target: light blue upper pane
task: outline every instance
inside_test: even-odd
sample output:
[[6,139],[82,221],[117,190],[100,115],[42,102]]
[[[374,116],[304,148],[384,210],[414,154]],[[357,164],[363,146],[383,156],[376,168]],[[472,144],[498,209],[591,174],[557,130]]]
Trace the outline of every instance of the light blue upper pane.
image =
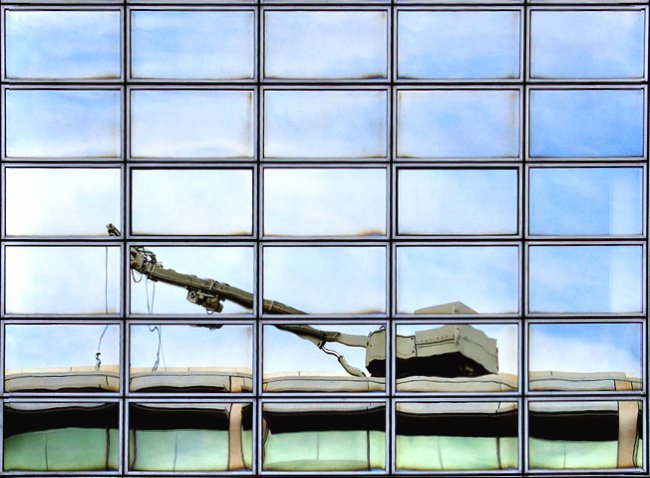
[[300,91],[272,90],[264,93],[264,156],[270,158],[384,158],[387,154],[387,91],[323,90],[304,90]]
[[641,246],[620,246],[534,246],[529,248],[529,311],[541,313],[642,313],[643,306],[642,297],[643,251]]
[[558,10],[546,11],[541,10],[531,12],[531,77],[542,79],[548,78],[605,79],[641,79],[644,75],[645,12],[641,10],[595,11],[562,11]]
[[370,79],[387,77],[388,45],[388,15],[386,11],[267,11],[265,15],[264,25],[265,31],[265,53],[264,64],[265,76],[269,78],[314,79]]
[[121,65],[120,11],[47,11],[7,10],[6,15],[6,52],[5,65],[7,78],[16,79],[108,79],[120,77]]
[[644,91],[640,89],[629,90],[619,89],[593,89],[589,90],[534,90],[530,92],[530,156],[535,157],[582,157],[586,158],[605,157],[642,157],[644,150]]
[[540,168],[530,170],[530,233],[544,235],[640,235],[643,231],[643,168]]
[[253,124],[254,92],[245,90],[240,91],[192,90],[132,90],[131,95],[131,156],[141,158],[169,157],[190,158],[217,158],[252,157],[254,149],[253,142]]
[[501,314],[518,312],[519,282],[519,255],[518,248],[514,246],[487,247],[462,246],[452,247],[443,246],[439,247],[398,247],[397,252],[397,310],[401,313],[429,314],[432,308],[459,302],[479,314]]
[[513,158],[519,157],[520,106],[518,90],[440,90],[431,91],[403,90],[398,92],[397,156],[404,158]]
[[119,157],[121,141],[121,92],[116,90],[7,90],[5,95],[6,121],[6,156],[14,158],[72,158]]
[[400,169],[398,175],[398,234],[517,234],[518,189],[517,170],[434,169],[430,170],[412,169]]
[[145,79],[232,80],[254,78],[255,26],[255,14],[251,11],[154,11],[132,11],[131,64],[131,74],[133,78]]
[[520,74],[520,11],[399,11],[398,16],[398,78],[403,79],[460,79],[517,79]]

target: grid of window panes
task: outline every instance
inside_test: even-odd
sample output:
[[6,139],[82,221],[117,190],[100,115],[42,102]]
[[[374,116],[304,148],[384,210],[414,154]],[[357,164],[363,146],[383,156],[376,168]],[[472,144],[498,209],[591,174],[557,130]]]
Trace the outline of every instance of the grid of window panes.
[[464,3],[399,0],[296,2],[285,0],[180,2],[172,0],[2,1],[2,68],[2,321],[0,469],[7,474],[155,475],[184,474],[472,474],[476,475],[589,474],[642,475],[647,472],[647,207],[648,2],[485,1]]

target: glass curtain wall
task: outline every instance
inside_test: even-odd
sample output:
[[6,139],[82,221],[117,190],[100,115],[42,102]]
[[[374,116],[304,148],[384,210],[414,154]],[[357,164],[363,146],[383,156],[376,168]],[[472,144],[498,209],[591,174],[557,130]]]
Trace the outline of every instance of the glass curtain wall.
[[520,0],[451,1],[133,0],[1,0],[1,227],[0,379],[2,430],[0,465],[3,474],[104,476],[373,474],[510,476],[607,474],[641,476],[648,472],[647,299],[648,3],[643,2]]

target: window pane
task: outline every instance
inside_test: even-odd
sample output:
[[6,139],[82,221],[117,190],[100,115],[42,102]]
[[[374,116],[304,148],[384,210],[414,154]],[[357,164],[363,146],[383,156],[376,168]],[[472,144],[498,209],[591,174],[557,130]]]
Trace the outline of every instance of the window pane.
[[[155,265],[160,275],[171,276],[167,281],[157,276],[157,283],[148,279],[135,270],[133,260],[131,264],[131,314],[155,314],[194,315],[205,316],[207,309],[196,303],[197,298],[191,301],[190,291],[207,292],[196,286],[197,278],[206,282],[211,280],[240,289],[242,293],[248,293],[252,302],[253,289],[254,252],[251,246],[207,246],[203,247],[157,246],[146,246],[146,250],[154,254],[156,262],[151,261],[147,263],[147,269]],[[224,314],[250,314],[252,307],[245,307],[229,300],[222,302]]]
[[519,91],[511,90],[448,90],[428,91],[402,90],[397,93],[398,110],[397,127],[397,155],[404,158],[515,158],[519,156]]
[[96,315],[120,313],[120,248],[116,246],[6,246],[5,251],[5,312],[11,314],[91,314]]
[[643,155],[644,129],[644,91],[639,89],[633,90],[616,90],[595,89],[591,90],[534,90],[530,92],[530,155],[534,157],[639,157]]
[[250,470],[252,462],[252,406],[247,403],[176,403],[172,404],[152,403],[129,403],[129,469],[137,471],[235,471]]
[[386,327],[379,325],[332,325],[277,324],[279,325],[263,325],[263,391],[268,392],[339,392],[376,392],[385,390],[386,362]]
[[192,325],[172,325],[160,324],[130,325],[130,377],[129,388],[131,392],[181,392],[185,393],[208,392],[252,392],[252,364],[253,326],[227,325],[207,323]]
[[644,74],[645,14],[642,10],[592,11],[532,10],[531,15],[531,78],[589,78],[602,79],[631,78],[642,79]]
[[592,469],[639,468],[643,466],[643,416],[642,401],[624,401],[542,402],[530,402],[529,409],[529,453],[530,467],[537,469]]
[[116,79],[120,77],[121,65],[120,11],[51,11],[7,10],[5,16],[5,30],[6,46],[5,69],[7,78],[16,79],[82,79],[97,80]]
[[253,170],[197,169],[164,169],[156,170],[132,170],[132,233],[151,235],[252,235],[253,181]]
[[461,314],[492,314],[515,313],[519,310],[518,302],[519,272],[518,258],[519,252],[517,246],[479,247],[469,246],[458,247],[450,246],[434,247],[397,247],[397,313],[442,315]]
[[10,392],[113,392],[119,391],[120,329],[118,324],[48,325],[26,324],[6,324],[5,329],[5,391]]
[[16,402],[4,404],[3,425],[4,453],[4,471],[37,471],[46,472],[117,470],[119,462],[119,403],[47,403]]
[[401,402],[396,404],[396,467],[401,470],[424,471],[468,470],[497,470],[518,468],[518,408],[515,402],[492,402],[470,403],[465,402],[435,403]]
[[434,234],[516,234],[518,229],[518,174],[516,170],[400,169],[398,173],[398,233],[415,235]]
[[387,38],[387,11],[266,11],[264,18],[265,40],[264,70],[266,78],[316,79],[320,78],[335,79],[365,79],[386,78],[388,53]]
[[456,79],[460,80],[475,79],[517,79],[520,75],[520,21],[521,13],[517,11],[412,11],[404,10],[398,12],[398,77],[404,79]]
[[[121,92],[116,90],[6,90],[5,95],[5,113],[6,155],[11,158],[115,158],[120,156],[120,140]],[[34,111],[40,112],[35,116]]]
[[378,236],[386,234],[386,169],[272,169],[266,168],[264,172],[264,235],[281,236]]
[[255,16],[253,11],[159,11],[131,11],[131,18],[131,75],[135,78],[152,79],[156,78],[167,79],[206,80],[212,79],[225,80],[251,79],[254,77],[254,24]]
[[223,158],[252,157],[254,149],[253,144],[253,125],[254,93],[250,91],[178,90],[131,90],[131,156],[137,158]]
[[264,252],[264,268],[263,287],[265,300],[280,301],[305,313],[328,314],[384,314],[386,301],[386,249],[382,247],[315,247],[265,247]]
[[267,431],[263,443],[263,462],[262,467],[264,471],[306,472],[313,471],[380,471],[386,468],[386,412],[384,403],[354,402],[330,403],[264,403],[263,408],[263,421]]
[[640,323],[619,324],[591,323],[561,324],[555,323],[544,324],[540,323],[530,325],[529,336],[529,358],[530,362],[529,385],[530,390],[596,390],[613,391],[642,390],[642,328]]
[[531,246],[529,250],[529,308],[530,312],[555,313],[637,313],[642,311],[642,296],[643,251],[641,246]]
[[75,235],[108,235],[106,225],[110,223],[119,225],[121,221],[121,174],[119,169],[77,169],[7,168],[5,172],[6,190],[6,234],[13,236],[27,235],[40,236]]
[[322,91],[310,90],[306,91],[266,90],[264,98],[264,155],[268,158],[384,158],[387,154],[387,91],[326,90]]
[[643,231],[643,168],[536,168],[530,170],[530,233],[546,235],[641,235]]
[[396,360],[395,364],[396,388],[398,392],[477,392],[481,393],[518,391],[518,332],[516,324],[432,324],[423,325],[407,324],[398,324],[396,340],[394,342]]

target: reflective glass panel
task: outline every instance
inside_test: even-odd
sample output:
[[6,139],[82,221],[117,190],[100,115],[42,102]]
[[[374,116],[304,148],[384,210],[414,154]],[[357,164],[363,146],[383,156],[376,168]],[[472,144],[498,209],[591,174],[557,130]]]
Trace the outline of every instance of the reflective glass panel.
[[387,102],[388,96],[386,91],[325,90],[307,90],[299,91],[277,90],[267,90],[264,94],[264,156],[268,158],[384,158],[387,154]]
[[487,247],[483,246],[446,246],[432,247],[397,247],[397,313],[442,315],[459,314],[492,314],[515,313],[519,310],[518,302],[519,292],[519,252],[516,246]]
[[330,402],[328,403],[264,403],[263,408],[263,425],[266,431],[263,441],[263,457],[262,470],[267,471],[302,472],[319,471],[323,472],[338,471],[381,471],[386,469],[386,409],[384,402]]
[[549,313],[627,313],[641,312],[643,307],[642,297],[643,251],[642,246],[531,246],[529,250],[529,308],[530,312]]
[[643,185],[644,177],[642,168],[535,168],[530,170],[530,233],[544,235],[640,235],[643,231]]
[[315,79],[321,78],[334,79],[363,79],[386,78],[388,54],[387,42],[388,16],[387,11],[370,11],[266,11],[264,15],[265,46],[264,69],[266,78]]
[[120,11],[60,11],[7,10],[5,14],[5,76],[11,79],[76,79],[97,80],[120,79],[121,65]]
[[121,134],[121,92],[116,90],[15,90],[5,91],[5,155],[11,158],[115,158],[120,156]]
[[255,15],[253,11],[189,11],[137,10],[131,12],[131,76],[138,79],[229,80],[250,79],[254,78],[254,25]]
[[207,392],[252,392],[253,334],[253,327],[248,325],[226,325],[210,323],[198,323],[194,325],[159,324],[130,325],[130,376],[129,388],[131,392],[180,392],[184,393]]
[[[263,325],[263,391],[268,392],[337,392],[380,392],[385,390],[386,363],[386,326],[376,325],[348,325],[330,324],[326,325],[288,324]],[[322,341],[323,347],[318,346]]]
[[378,236],[386,234],[386,225],[387,175],[385,169],[274,169],[266,168],[264,172],[264,234],[274,236]]
[[397,93],[397,153],[400,158],[515,158],[519,156],[520,107],[519,102],[519,90],[439,90],[433,91],[411,90],[402,90]]
[[396,465],[399,470],[406,471],[495,470],[518,469],[518,405],[513,402],[491,402],[471,403],[465,402],[433,403],[403,402],[396,405]]
[[3,425],[4,458],[3,467],[5,471],[57,472],[84,471],[117,471],[119,464],[120,441],[118,432],[119,424],[119,403],[47,403],[15,402],[4,404]]
[[121,224],[121,173],[119,169],[43,168],[6,168],[5,173],[5,205],[6,234],[12,236],[28,235],[32,236],[93,235],[108,236],[106,224],[112,223],[117,225]]
[[252,405],[248,403],[129,403],[129,469],[136,471],[161,472],[238,471],[250,470],[252,466]]
[[[254,259],[253,248],[249,246],[198,246],[194,247],[168,246],[158,246],[135,249],[131,246],[131,258],[130,311],[134,314],[149,314],[197,315],[205,317],[206,311],[213,312],[220,307],[206,299],[211,299],[217,296],[220,301],[225,298],[213,292],[213,288],[223,284],[235,289],[237,296],[243,296],[243,306],[229,299],[221,302],[223,314],[248,314],[252,313]],[[140,273],[144,270],[154,269],[150,278],[156,278],[157,282],[148,279],[146,275]],[[143,258],[137,254],[145,255],[147,259],[144,263],[136,262]],[[136,267],[136,263],[145,265],[141,268]],[[150,252],[155,256],[152,260]],[[216,280],[215,284],[209,283]]]
[[536,323],[529,326],[529,390],[588,390],[619,391],[640,390],[642,386],[642,328],[640,323],[576,323],[572,324],[546,323]]
[[91,314],[95,315],[120,313],[120,248],[116,246],[6,246],[5,251],[5,312],[11,314]]
[[638,157],[644,154],[644,91],[640,89],[629,90],[599,89],[590,90],[531,90],[530,95],[530,157],[580,157],[589,158],[612,157]]
[[398,233],[412,235],[440,234],[516,234],[518,229],[518,174],[516,170],[408,169],[398,169]]
[[474,392],[481,393],[518,391],[518,327],[514,324],[451,324],[431,323],[422,325],[408,324],[397,324],[395,344],[395,361],[396,389],[400,392]]
[[153,235],[250,235],[252,231],[253,187],[253,171],[249,169],[156,169],[132,170],[131,182],[132,234]]
[[643,10],[604,10],[596,11],[576,10],[572,11],[560,10],[532,10],[530,19],[531,39],[531,56],[530,76],[534,78],[567,78],[608,79],[629,78],[642,79],[644,75],[645,13]]
[[417,11],[402,10],[398,12],[398,45],[397,60],[398,78],[403,79],[431,79],[435,80],[452,79],[462,80],[475,79],[517,79],[520,75],[520,31],[521,13],[516,11]]
[[644,419],[642,401],[593,401],[571,402],[539,402],[530,402],[528,417],[529,437],[528,448],[530,469],[596,469],[639,468],[643,466],[643,423]]
[[135,158],[225,158],[252,157],[254,149],[253,142],[253,129],[254,93],[249,91],[179,90],[131,90],[131,156]]
[[52,325],[28,324],[6,324],[5,329],[5,391],[10,392],[115,392],[119,391],[120,327],[116,324],[85,324],[81,325],[63,324]]
[[386,249],[382,247],[265,247],[263,253],[263,288],[265,301],[278,301],[298,310],[294,313],[337,314],[353,313],[358,314],[377,314],[384,313],[386,305]]

